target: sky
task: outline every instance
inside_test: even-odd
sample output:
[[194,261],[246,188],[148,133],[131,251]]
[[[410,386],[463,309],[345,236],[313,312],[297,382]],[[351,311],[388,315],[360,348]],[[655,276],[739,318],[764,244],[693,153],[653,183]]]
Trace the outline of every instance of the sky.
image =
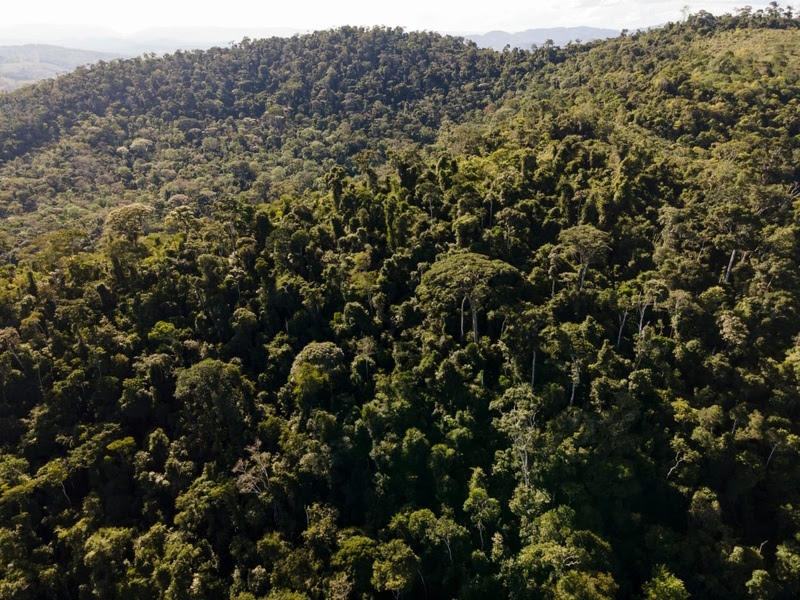
[[[716,14],[731,12],[748,3],[723,0],[408,0],[384,2],[377,0],[331,1],[285,0],[274,1],[234,0],[136,0],[132,2],[115,2],[107,0],[20,0],[6,3],[0,14],[0,30],[22,25],[84,25],[106,28],[125,35],[152,27],[205,27],[258,28],[287,27],[302,30],[325,29],[347,24],[401,26],[411,30],[430,30],[461,33],[481,33],[496,29],[515,32],[533,28],[567,26],[591,26],[618,29],[644,27],[680,20],[683,8],[688,6],[690,13],[704,10]],[[750,2],[754,9],[763,7],[766,3]]]

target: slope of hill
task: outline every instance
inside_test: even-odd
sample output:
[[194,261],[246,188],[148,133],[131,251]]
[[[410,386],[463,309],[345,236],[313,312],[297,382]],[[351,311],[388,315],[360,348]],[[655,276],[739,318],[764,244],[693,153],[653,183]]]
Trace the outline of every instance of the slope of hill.
[[74,70],[78,66],[85,65],[103,60],[110,60],[123,57],[123,55],[106,52],[89,51],[42,44],[27,44],[18,46],[0,46],[0,91],[9,91],[28,84]]
[[[15,228],[17,236],[32,235],[63,222],[63,211],[86,215],[82,227],[96,228],[109,208],[126,197],[163,195],[164,184],[170,189],[219,191],[228,183],[219,178],[219,166],[258,161],[259,182],[248,169],[243,184],[272,194],[318,186],[323,173],[339,162],[352,169],[361,151],[374,152],[374,160],[383,161],[388,150],[412,142],[430,144],[444,122],[456,123],[515,89],[532,59],[521,54],[501,55],[455,38],[380,29],[363,31],[351,28],[288,39],[273,38],[205,52],[180,52],[162,59],[144,57],[85,70],[0,98],[0,151],[0,195],[13,199],[2,206],[6,229]],[[174,151],[191,156],[192,173],[177,171],[165,180],[151,172],[152,167],[174,170]],[[56,167],[65,144],[80,157],[82,173]],[[42,178],[42,165],[54,175]],[[211,165],[208,173],[201,172],[204,164]],[[322,61],[319,46],[326,48]]]
[[[295,29],[283,28],[231,28],[215,27],[153,28],[122,36],[111,31],[76,28],[4,28],[0,26],[0,91],[7,91],[73,70],[79,66],[112,59],[154,54],[161,55],[181,51],[205,50],[214,47],[226,47],[244,38],[255,39],[274,37],[290,37],[304,32]],[[619,31],[587,27],[533,29],[514,33],[499,31],[463,36],[483,48],[501,50],[507,46],[525,49],[551,41],[557,45],[608,38],[619,35]],[[56,44],[32,43],[31,40],[57,40]]]
[[230,48],[105,64],[0,97],[0,209],[4,210],[0,307],[0,597],[393,598],[794,598],[800,596],[800,355],[799,202],[800,198],[800,20],[775,7],[731,16],[692,15],[685,23],[584,45],[495,53],[458,39],[393,30],[348,28],[285,40],[249,41]]

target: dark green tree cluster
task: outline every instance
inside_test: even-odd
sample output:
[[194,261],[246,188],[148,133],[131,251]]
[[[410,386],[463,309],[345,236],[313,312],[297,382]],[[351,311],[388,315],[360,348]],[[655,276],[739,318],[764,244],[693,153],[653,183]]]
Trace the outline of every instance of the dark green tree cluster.
[[494,53],[439,35],[348,28],[284,40],[248,41],[228,49],[112,63],[2,97],[0,207],[7,214],[0,287],[0,598],[553,598],[793,598],[800,595],[800,280],[798,274],[800,40],[794,15],[777,6],[717,18],[703,12],[657,30],[586,45]]

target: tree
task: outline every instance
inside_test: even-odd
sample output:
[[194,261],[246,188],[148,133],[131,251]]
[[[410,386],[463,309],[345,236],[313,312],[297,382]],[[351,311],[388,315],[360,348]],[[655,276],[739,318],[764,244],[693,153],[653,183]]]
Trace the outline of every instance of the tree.
[[582,224],[565,229],[560,232],[558,238],[561,249],[569,258],[577,260],[579,267],[579,290],[583,290],[585,277],[590,265],[603,262],[610,249],[611,238],[609,234],[600,230],[589,224]]
[[563,369],[568,372],[570,384],[569,406],[573,405],[578,387],[581,383],[581,377],[585,371],[586,365],[590,363],[597,350],[594,345],[599,337],[599,324],[589,315],[581,324],[566,322],[556,326],[548,327],[542,334],[548,341],[547,350],[551,358],[556,361],[562,361]]
[[391,521],[390,528],[403,534],[412,542],[421,543],[429,555],[431,551],[430,546],[444,546],[450,565],[455,565],[453,549],[458,544],[464,541],[467,535],[466,529],[453,520],[452,515],[446,514],[438,517],[429,509],[422,509],[411,512],[406,512],[395,515]]
[[129,593],[127,578],[123,576],[124,571],[123,567],[124,563],[128,563],[132,557],[132,546],[133,530],[125,528],[108,528],[101,528],[87,539],[84,545],[84,553],[83,560],[88,569],[93,594],[99,597],[126,597]]
[[202,446],[193,445],[190,452],[197,457],[207,459],[212,457],[227,460],[231,466],[246,442],[245,431],[253,417],[253,388],[237,366],[214,359],[206,359],[178,372],[174,397],[183,404],[180,413],[181,433],[190,439],[206,441]]
[[289,375],[288,382],[297,405],[305,411],[309,411],[315,404],[321,400],[321,393],[329,396],[335,387],[340,377],[345,373],[344,352],[332,342],[311,342],[300,351],[293,361]]
[[652,578],[643,585],[644,598],[647,600],[687,600],[690,596],[686,590],[682,581],[668,570],[665,565],[660,565],[656,570]]
[[371,538],[351,530],[342,533],[339,547],[332,557],[331,566],[345,574],[352,583],[352,592],[366,594],[372,590],[371,581],[373,574],[373,565],[378,557],[379,544]]
[[469,515],[472,522],[478,530],[481,544],[481,550],[484,550],[484,532],[487,526],[496,520],[500,513],[500,505],[497,499],[489,496],[486,487],[485,476],[482,469],[476,467],[473,471],[470,481],[469,488],[468,497],[463,506],[463,510]]
[[379,558],[374,561],[373,565],[372,584],[379,591],[390,591],[398,599],[402,593],[410,590],[417,573],[418,558],[413,552],[402,540],[393,539],[378,547]]
[[528,386],[517,386],[507,389],[501,398],[493,401],[490,405],[490,409],[501,412],[500,417],[494,419],[493,424],[498,430],[506,435],[511,440],[514,463],[518,466],[522,483],[527,487],[531,487],[531,479],[533,456],[538,446],[537,441],[541,437],[540,422],[543,417],[542,411],[543,401],[533,393]]
[[472,320],[472,340],[477,343],[479,339],[478,325],[479,311],[492,303],[506,308],[519,293],[522,286],[521,276],[515,268],[501,261],[490,259],[482,255],[469,252],[457,252],[438,259],[423,276],[417,293],[425,305],[434,305],[434,314],[454,304],[460,304],[461,312],[460,331],[463,339],[465,305],[468,304]]
[[113,210],[107,216],[105,222],[105,229],[109,235],[125,239],[130,243],[136,242],[140,236],[144,233],[146,217],[153,212],[153,208],[142,203],[132,203]]
[[563,505],[546,512],[534,520],[531,531],[533,535],[511,563],[512,597],[526,597],[530,593],[552,597],[610,599],[614,597],[618,586],[610,574],[605,571],[610,553],[610,545],[592,531],[577,529],[574,510]]

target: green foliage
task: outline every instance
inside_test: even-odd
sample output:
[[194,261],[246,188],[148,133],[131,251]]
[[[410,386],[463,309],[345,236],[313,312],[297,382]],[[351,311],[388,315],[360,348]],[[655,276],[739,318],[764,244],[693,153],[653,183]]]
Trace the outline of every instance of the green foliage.
[[408,546],[404,544],[401,540],[393,539],[378,548],[380,557],[373,563],[372,585],[379,591],[390,591],[397,597],[410,589],[416,574],[417,558]]
[[417,292],[422,302],[431,306],[434,320],[445,321],[443,317],[435,314],[449,305],[451,309],[461,305],[461,318],[460,337],[464,337],[464,311],[467,301],[471,313],[473,341],[477,343],[479,339],[479,312],[491,308],[511,310],[510,304],[514,295],[521,294],[522,278],[515,268],[499,260],[491,260],[482,255],[468,252],[457,252],[440,259],[424,274]]
[[590,44],[496,53],[455,38],[391,29],[342,28],[289,39],[247,40],[228,48],[106,63],[0,97],[0,596],[18,598],[362,598],[366,597],[519,598],[793,598],[800,595],[800,429],[800,282],[797,265],[800,135],[798,22],[789,9],[772,6],[725,16],[691,15],[683,22]]
[[644,598],[648,600],[664,599],[665,600],[686,600],[690,597],[681,580],[667,570],[665,566],[661,564],[651,579],[647,581],[643,587]]

